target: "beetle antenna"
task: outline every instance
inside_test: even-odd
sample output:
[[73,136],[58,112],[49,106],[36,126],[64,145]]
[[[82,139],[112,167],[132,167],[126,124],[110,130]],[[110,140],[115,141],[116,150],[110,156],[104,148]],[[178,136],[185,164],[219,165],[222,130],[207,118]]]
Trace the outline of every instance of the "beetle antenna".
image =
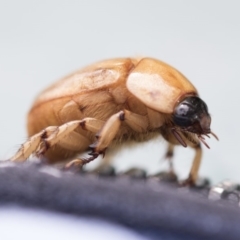
[[207,134],[203,134],[206,136],[209,138],[211,137]]
[[205,139],[202,135],[198,137],[201,137],[202,140],[206,140]]
[[209,145],[207,144],[204,138],[200,135],[198,137],[201,142],[209,149],[210,149]]
[[184,141],[182,137],[176,130],[177,129],[172,128],[174,129],[171,129],[172,132],[175,137],[183,147],[187,147],[187,145],[185,141]]
[[212,133],[209,133],[213,135],[215,139],[219,141],[219,139],[217,135],[215,133],[211,132]]

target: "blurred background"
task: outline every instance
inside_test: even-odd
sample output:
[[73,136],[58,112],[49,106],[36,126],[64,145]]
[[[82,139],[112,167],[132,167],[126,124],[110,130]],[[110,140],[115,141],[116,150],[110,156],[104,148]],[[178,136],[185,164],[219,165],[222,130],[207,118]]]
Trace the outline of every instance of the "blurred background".
[[[167,1],[155,0],[142,0],[100,1],[94,0],[80,1],[52,0],[45,1],[15,0],[9,1],[0,0],[0,79],[1,83],[0,94],[1,124],[0,123],[1,139],[0,159],[5,159],[11,156],[26,139],[26,115],[36,95],[54,81],[75,70],[99,60],[116,57],[141,56],[148,56],[160,59],[174,66],[192,81],[199,91],[200,95],[208,105],[212,118],[212,129],[220,138],[219,143],[214,139],[207,139],[211,149],[204,148],[203,162],[200,171],[201,176],[208,177],[214,182],[225,179],[229,179],[240,182],[240,166],[238,148],[240,129],[238,124],[240,96],[239,92],[240,30],[239,2],[215,0],[210,1],[172,0]],[[166,144],[162,138],[142,144],[128,144],[115,153],[114,163],[118,166],[119,172],[133,166],[145,167],[150,173],[165,169],[167,165],[163,158],[165,152]],[[177,147],[174,164],[177,172],[181,178],[186,177],[190,168],[194,152],[188,148]]]

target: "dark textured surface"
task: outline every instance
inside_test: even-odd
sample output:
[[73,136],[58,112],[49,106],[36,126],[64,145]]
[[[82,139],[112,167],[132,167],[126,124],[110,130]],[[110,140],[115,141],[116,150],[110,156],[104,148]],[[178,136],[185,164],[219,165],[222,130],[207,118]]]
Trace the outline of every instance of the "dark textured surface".
[[189,190],[189,188],[178,188],[175,184],[167,185],[154,179],[144,180],[138,180],[124,175],[117,177],[100,177],[95,174],[86,174],[78,175],[59,171],[50,167],[25,164],[16,165],[4,163],[0,165],[0,204],[15,204],[46,209],[78,215],[85,215],[98,217],[116,222],[129,227],[153,239],[240,239],[240,214],[239,209],[236,204],[218,204],[207,199],[207,193],[202,190]]

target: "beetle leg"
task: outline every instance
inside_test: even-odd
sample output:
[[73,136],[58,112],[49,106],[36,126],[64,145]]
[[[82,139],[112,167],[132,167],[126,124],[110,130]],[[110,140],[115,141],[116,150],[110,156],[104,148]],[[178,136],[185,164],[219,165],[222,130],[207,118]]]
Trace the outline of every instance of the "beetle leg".
[[79,127],[79,126],[85,130],[95,133],[102,127],[103,123],[103,121],[92,118],[86,118],[82,120],[80,120],[72,121],[64,124],[58,127],[55,132],[52,133],[45,141],[46,144],[43,145],[36,154],[39,155],[40,155],[44,154],[47,150],[49,148],[56,144],[62,140],[66,137],[70,135],[73,131]]
[[138,132],[143,132],[147,131],[148,125],[147,117],[146,116],[142,116],[131,112],[127,110],[123,110],[111,116],[104,125],[100,132],[96,135],[97,139],[97,141],[93,144],[89,146],[93,149],[93,152],[101,152],[102,150],[107,148],[116,136],[120,128],[121,124],[123,121],[131,128],[135,131]]
[[143,115],[136,114],[127,110],[122,111],[124,112],[123,119],[128,126],[136,132],[142,133],[147,131],[149,125],[147,116],[143,116]]
[[195,151],[195,155],[192,165],[189,175],[189,177],[182,183],[185,185],[191,185],[195,183],[198,177],[199,168],[201,163],[202,156],[202,152],[201,145],[200,143],[194,146]]
[[168,143],[168,146],[167,151],[165,155],[165,157],[168,161],[169,163],[169,167],[170,173],[174,173],[173,160],[172,161],[174,150],[173,152],[174,148],[174,145],[170,143]]
[[46,151],[54,145],[56,144],[62,139],[67,136],[78,127],[81,121],[77,120],[78,121],[72,121],[64,124],[56,128],[56,129],[51,135],[44,139],[45,140],[41,142],[39,148],[36,153],[37,157],[38,156],[44,155]]
[[[189,175],[189,176],[183,183],[183,185],[191,185],[195,183],[197,179],[202,156],[202,152],[201,145],[198,139],[193,135],[186,132],[181,132],[181,138],[183,138],[185,142],[186,140],[187,145],[195,149],[195,156],[192,165]],[[173,133],[170,128],[162,127],[161,129],[161,133],[164,138],[171,144],[175,145],[179,144],[178,140],[177,140],[173,134]],[[168,154],[168,150],[167,152],[166,156]],[[170,153],[171,155],[171,150]]]
[[67,163],[64,167],[65,170],[72,170],[79,171],[82,167],[84,165],[96,159],[99,155],[99,153],[93,153],[89,154],[91,155],[90,157],[86,157],[80,158],[75,159]]
[[11,161],[22,162],[29,158],[31,154],[36,154],[37,157],[44,155],[47,150],[54,145],[58,143],[64,144],[65,143],[63,139],[73,133],[76,128],[80,127],[91,132],[96,133],[103,125],[103,121],[92,118],[86,118],[82,120],[71,121],[60,126],[51,126],[34,135],[27,140],[21,147],[14,156],[10,159]]
[[80,121],[80,125],[82,128],[83,129],[89,131],[93,133],[95,133],[99,132],[99,131],[103,126],[104,125],[104,121],[93,118],[84,118],[84,119]]
[[178,144],[178,142],[174,136],[172,132],[169,128],[163,127],[162,127],[160,131],[161,131],[161,133],[164,138],[168,143],[168,147],[166,152],[165,157],[169,162],[169,168],[170,172],[174,173],[173,164],[173,160],[172,162],[173,155],[174,145]]
[[20,148],[14,156],[10,159],[11,161],[22,162],[29,158],[29,156],[37,150],[41,142],[55,131],[58,127],[56,126],[51,126],[47,128],[29,138],[24,144],[22,144]]

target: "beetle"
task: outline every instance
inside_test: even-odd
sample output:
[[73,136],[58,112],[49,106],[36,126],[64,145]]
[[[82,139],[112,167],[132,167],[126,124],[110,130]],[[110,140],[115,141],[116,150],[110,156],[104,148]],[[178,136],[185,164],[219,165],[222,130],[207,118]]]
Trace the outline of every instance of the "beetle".
[[[185,76],[173,67],[159,60],[145,57],[140,59],[132,58],[119,58],[102,61],[86,67],[69,75],[55,83],[39,94],[28,114],[27,127],[29,138],[10,160],[22,163],[32,155],[47,157],[49,163],[55,163],[59,161],[69,159],[66,168],[74,166],[80,167],[96,158],[101,154],[104,155],[106,150],[113,142],[119,143],[129,139],[146,140],[160,133],[168,142],[166,157],[172,158],[174,146],[179,144],[185,147],[189,146],[195,149],[195,154],[187,182],[194,184],[197,178],[202,155],[201,142],[208,147],[204,137],[211,134],[216,138],[218,137],[210,129],[211,120],[206,103],[199,96],[197,90]],[[78,154],[85,151],[90,147],[89,157],[75,158]]]

